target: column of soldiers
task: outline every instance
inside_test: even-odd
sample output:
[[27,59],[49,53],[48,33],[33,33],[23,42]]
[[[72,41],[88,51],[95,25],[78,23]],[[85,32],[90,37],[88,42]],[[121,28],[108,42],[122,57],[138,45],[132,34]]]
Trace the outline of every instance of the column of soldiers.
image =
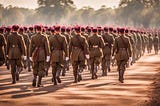
[[71,64],[73,68],[74,83],[80,82],[82,79],[82,73],[87,67],[91,74],[91,79],[98,79],[97,71],[102,69],[102,76],[107,76],[107,73],[111,71],[111,64],[113,65],[117,62],[117,70],[119,74],[118,80],[122,83],[124,82],[124,74],[127,66],[131,65],[137,61],[147,51],[151,53],[153,46],[156,55],[158,53],[160,45],[159,41],[160,35],[159,31],[153,32],[146,31],[140,30],[136,30],[124,28],[100,27],[93,27],[89,26],[85,27],[77,26],[71,27],[59,26],[47,27],[49,26],[36,25],[33,27],[21,27],[17,25],[13,25],[12,27],[0,27],[0,66],[4,64],[4,62],[8,69],[12,68],[11,69],[12,83],[15,84],[19,79],[19,75],[23,69],[27,69],[29,73],[33,69],[33,76],[32,87],[39,87],[43,86],[41,82],[43,77],[48,76],[48,72],[50,65],[52,68],[52,78],[51,80],[55,86],[56,84],[62,82],[60,76],[60,75],[65,76],[66,72],[70,70],[69,65]]

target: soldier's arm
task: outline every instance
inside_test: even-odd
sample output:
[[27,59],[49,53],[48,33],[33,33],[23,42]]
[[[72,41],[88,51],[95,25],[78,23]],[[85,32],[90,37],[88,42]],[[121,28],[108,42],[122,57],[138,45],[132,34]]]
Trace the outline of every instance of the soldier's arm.
[[116,38],[114,43],[113,46],[112,56],[114,56],[114,54],[117,49],[118,43],[117,45],[117,40]]
[[73,44],[72,43],[72,38],[71,36],[69,47],[69,57],[70,57],[72,49]]
[[26,50],[26,46],[24,40],[25,39],[21,36],[20,35],[21,39],[20,41],[21,45],[20,44],[22,51],[22,55],[26,56],[27,55]]
[[89,46],[87,41],[85,37],[84,40],[84,50],[85,54],[89,54]]
[[31,41],[29,47],[29,57],[32,57],[33,49],[34,51],[33,44],[33,38],[31,36]]
[[103,48],[104,48],[104,39],[103,41],[102,37],[100,37],[100,47]]
[[50,48],[49,41],[46,35],[45,37],[44,35],[45,39],[45,48],[46,56],[50,56]]
[[68,57],[68,48],[69,50],[68,45],[66,38],[64,36],[63,45],[64,51],[65,53],[65,57]]
[[128,47],[129,57],[133,56],[132,55],[132,52],[130,40],[128,38]]

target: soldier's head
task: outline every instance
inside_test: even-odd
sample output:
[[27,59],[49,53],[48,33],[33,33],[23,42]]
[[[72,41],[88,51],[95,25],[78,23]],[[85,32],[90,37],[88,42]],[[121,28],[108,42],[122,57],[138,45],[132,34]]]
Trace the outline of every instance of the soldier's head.
[[67,33],[70,33],[71,29],[69,26],[66,30]]
[[77,26],[73,29],[75,29],[75,33],[78,34],[80,34],[81,30],[81,27],[79,26]]
[[23,28],[24,30],[22,31],[27,32],[28,30],[28,29],[25,25]]
[[19,28],[19,33],[23,33],[24,32],[24,28],[22,27]]
[[93,34],[97,34],[98,30],[97,28],[93,28],[92,31]]
[[108,27],[104,27],[104,32],[107,33],[108,33],[108,29],[109,31]]
[[100,34],[101,36],[102,31],[102,27],[98,26],[97,29],[98,34]]
[[29,27],[29,31],[32,32],[33,32],[34,28],[33,30],[33,27]]
[[92,29],[91,31],[91,28],[87,28],[88,33],[91,33]]
[[119,31],[120,35],[124,35],[125,29],[124,28],[120,28]]
[[125,33],[128,34],[129,32],[129,30],[127,29],[125,29]]
[[110,34],[111,33],[113,32],[113,28],[111,26],[109,29]]
[[11,27],[9,26],[6,27],[6,32],[10,33],[11,31]]
[[12,27],[12,31],[15,32],[17,32],[19,30],[19,26],[17,25],[13,25]]
[[61,27],[59,26],[55,26],[55,33],[58,34],[60,33]]
[[81,27],[81,32],[84,33],[85,32],[85,28],[83,27]]
[[50,32],[53,36],[55,32],[55,31],[54,27],[52,27],[50,28]]
[[35,29],[37,33],[41,33],[42,31],[42,26],[40,25],[35,25]]
[[66,32],[66,29],[64,25],[61,29],[61,32],[64,33]]
[[3,27],[0,27],[0,33],[3,34],[5,30]]

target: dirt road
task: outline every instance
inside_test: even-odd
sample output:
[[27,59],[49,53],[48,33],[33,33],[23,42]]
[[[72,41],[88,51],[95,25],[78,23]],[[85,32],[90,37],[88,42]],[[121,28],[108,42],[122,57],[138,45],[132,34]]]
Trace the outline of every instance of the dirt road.
[[74,105],[91,106],[95,105],[102,106],[100,105],[111,106],[136,106],[140,104],[146,100],[148,100],[148,94],[150,90],[150,85],[153,80],[153,76],[157,71],[160,67],[160,55],[147,54],[141,58],[138,62],[126,70],[125,75],[125,80],[124,84],[119,83],[117,79],[118,79],[118,74],[116,70],[116,67],[112,67],[112,71],[108,75],[107,77],[101,77],[101,71],[98,72],[99,76],[98,80],[91,80],[91,76],[89,71],[85,70],[83,74],[83,81],[77,84],[73,84],[73,79],[72,68],[65,77],[61,77],[63,82],[57,86],[53,86],[51,79],[51,69],[50,72],[49,77],[44,78],[43,83],[45,87],[38,88],[34,88],[31,86],[32,78],[32,72],[27,72],[25,69],[20,76],[20,80],[17,84],[13,85],[11,83],[11,78],[10,71],[6,70],[5,67],[0,67],[0,106],[37,106],[50,105],[54,106],[63,105],[67,106]]

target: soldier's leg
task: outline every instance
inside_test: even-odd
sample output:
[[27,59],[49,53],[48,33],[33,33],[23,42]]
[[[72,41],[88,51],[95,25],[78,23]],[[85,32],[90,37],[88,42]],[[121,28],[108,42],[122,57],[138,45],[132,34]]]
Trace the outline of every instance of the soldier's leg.
[[64,60],[64,66],[62,70],[62,76],[65,76],[66,71],[67,67],[67,62],[68,61]]
[[104,56],[102,59],[102,76],[105,76],[105,72],[107,69],[106,64],[106,60]]
[[36,87],[37,78],[38,74],[38,69],[39,65],[38,62],[34,62],[33,65],[33,77],[32,86],[35,87]]
[[94,79],[94,58],[90,58],[91,71],[92,76],[91,79]]
[[98,57],[95,57],[94,62],[94,75],[96,79],[98,78],[97,74],[99,63],[100,65],[100,59],[102,58]]
[[78,71],[77,73],[78,69],[78,63],[79,62],[76,61],[72,62],[73,70],[74,79],[74,83],[77,83],[78,81],[77,76],[78,78]]
[[64,69],[64,66],[61,65],[61,63],[57,63],[57,68],[56,66],[57,73],[56,74],[56,78],[59,84],[60,83],[61,83],[60,75],[61,71],[61,69]]
[[38,83],[37,87],[39,87],[44,86],[40,83],[42,82],[42,79],[45,75],[45,64],[46,66],[45,61],[43,61],[38,63],[39,64],[38,69]]
[[86,67],[85,60],[82,60],[78,62],[78,66],[79,66],[77,74],[78,74],[78,81],[81,81],[82,79],[82,73],[83,71]]
[[12,81],[12,84],[15,84],[16,82],[16,74],[15,76],[16,72],[16,61],[14,60],[10,60],[11,68]]
[[56,77],[57,69],[57,65],[55,61],[53,64],[52,62],[52,82],[54,82],[54,85],[57,85]]
[[126,69],[126,67],[125,67],[127,63],[128,60],[122,60],[120,64],[120,78],[121,76],[120,81],[121,82],[123,83],[124,77],[124,73]]
[[19,74],[22,72],[23,68],[22,69],[23,65],[23,64],[21,60],[19,59],[17,60],[16,61],[16,66],[17,64],[16,73],[16,80],[19,81]]
[[27,63],[28,67],[28,72],[31,72],[31,63],[29,59],[30,58],[27,59],[28,65]]

